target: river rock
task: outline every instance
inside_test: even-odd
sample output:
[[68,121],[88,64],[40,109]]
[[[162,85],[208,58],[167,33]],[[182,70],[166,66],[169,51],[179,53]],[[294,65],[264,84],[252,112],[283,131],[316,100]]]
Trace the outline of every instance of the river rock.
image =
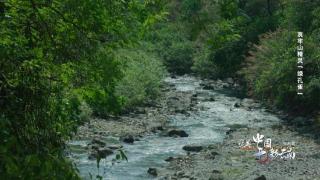
[[183,130],[176,129],[172,129],[168,131],[168,136],[173,137],[177,136],[180,137],[188,137],[189,135]]
[[100,146],[105,146],[106,144],[106,143],[102,141],[102,140],[98,138],[94,138],[91,142],[90,144],[92,144],[90,145],[96,144]]
[[227,78],[226,81],[227,83],[232,84],[234,83],[234,80],[231,78]]
[[164,130],[163,126],[158,126],[157,125],[156,130],[163,131]]
[[158,175],[157,169],[155,168],[149,168],[147,172],[151,175],[156,176]]
[[91,160],[96,159],[99,157],[100,158],[105,158],[110,155],[114,153],[113,152],[111,149],[107,148],[98,148],[97,150],[93,150],[90,154],[88,158]]
[[260,176],[254,179],[255,180],[266,180],[266,177],[263,175]]
[[221,84],[222,88],[229,88],[230,86],[230,84],[224,82],[224,83]]
[[215,89],[213,85],[209,84],[205,84],[203,87],[204,90],[214,90]]
[[99,148],[97,152],[99,153],[97,154],[101,157],[99,158],[106,158],[106,156],[108,156],[114,153],[113,152],[111,149],[107,148]]
[[121,137],[120,140],[126,143],[132,144],[134,141],[135,140],[133,136],[131,135],[126,135],[128,136]]
[[108,148],[112,150],[115,150],[120,149],[124,146],[115,144],[113,145],[107,145],[107,149]]
[[221,174],[221,171],[217,170],[213,169],[215,170],[212,170],[212,173],[215,174]]
[[176,158],[169,156],[171,157],[166,158],[165,161],[170,162],[174,160]]
[[241,102],[241,106],[246,107],[248,109],[254,109],[259,108],[262,106],[258,103],[257,103],[252,99],[244,98]]
[[234,107],[238,108],[241,107],[241,103],[237,102],[234,104]]
[[186,145],[182,148],[184,149],[182,150],[195,152],[199,152],[204,148],[202,146],[198,145]]

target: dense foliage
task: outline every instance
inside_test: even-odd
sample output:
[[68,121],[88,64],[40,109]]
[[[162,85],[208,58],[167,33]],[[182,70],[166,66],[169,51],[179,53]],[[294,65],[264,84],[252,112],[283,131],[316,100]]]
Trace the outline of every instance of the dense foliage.
[[118,57],[120,62],[122,62],[123,77],[117,84],[115,90],[117,96],[121,98],[122,106],[124,108],[128,108],[143,104],[148,100],[153,100],[160,95],[160,89],[161,83],[166,74],[166,70],[160,60],[154,55],[142,50],[138,49],[134,50],[130,49],[128,50],[122,50],[118,52]]
[[[252,94],[259,98],[266,100],[271,104],[298,113],[316,113],[320,108],[320,58],[319,49],[320,51],[319,30],[320,27],[318,23],[320,14],[319,13],[320,3],[314,2],[306,2],[294,1],[286,4],[286,8],[282,17],[283,22],[280,26],[278,31],[261,36],[260,44],[253,48],[251,54],[247,58],[247,63],[243,71]],[[298,30],[304,32],[303,43],[304,49],[304,64],[303,71],[304,75],[303,79],[304,91],[304,96],[297,95],[297,34]]]
[[114,52],[118,49],[138,41],[146,29],[161,17],[162,6],[160,1],[144,1],[132,0],[128,1],[70,0],[40,1],[28,0],[24,1],[12,0],[0,1],[0,98],[1,111],[0,116],[0,179],[79,179],[78,175],[72,166],[63,156],[63,149],[64,141],[69,138],[76,129],[78,124],[89,118],[91,114],[102,115],[119,112],[121,108],[121,97],[117,96],[115,92],[116,84],[122,76],[121,64],[115,57]]
[[[170,71],[178,73],[187,73],[191,71],[203,77],[212,79],[231,77],[238,79],[247,89],[248,94],[264,101],[271,105],[275,105],[293,112],[306,113],[314,113],[320,109],[319,86],[319,56],[318,52],[319,42],[319,26],[320,6],[319,2],[295,0],[294,1],[280,0],[265,1],[259,0],[218,0],[214,1],[204,0],[184,0],[170,2],[167,7],[171,13],[166,26],[159,26],[155,34],[162,35],[154,36],[159,47],[158,50],[165,49],[161,52]],[[304,32],[305,36],[304,92],[303,96],[297,96],[297,56],[296,51],[298,30]],[[181,39],[184,45],[180,45]]]

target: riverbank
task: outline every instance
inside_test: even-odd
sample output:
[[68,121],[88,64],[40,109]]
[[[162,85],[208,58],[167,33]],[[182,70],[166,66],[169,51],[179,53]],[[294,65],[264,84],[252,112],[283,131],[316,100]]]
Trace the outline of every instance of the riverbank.
[[[298,133],[285,126],[277,125],[264,128],[243,127],[233,131],[226,138],[223,143],[215,145],[209,145],[199,152],[173,158],[168,167],[164,170],[162,172],[163,179],[212,179],[210,180],[219,179],[270,179],[274,180],[279,179],[289,180],[308,179],[320,179],[320,170],[319,166],[320,162],[320,145],[311,137],[302,136]],[[295,149],[296,155],[295,159],[287,160],[276,159],[266,164],[259,163],[253,156],[254,152],[241,150],[238,144],[240,139],[250,139],[258,132],[270,138],[271,138],[274,144],[285,142],[295,142],[296,147]]]
[[[227,135],[222,143],[210,144],[203,146],[197,152],[193,151],[188,152],[184,155],[170,158],[169,165],[165,168],[159,170],[160,174],[159,179],[165,179],[172,180],[179,179],[188,180],[199,179],[220,180],[224,179],[231,180],[235,179],[240,180],[253,179],[262,180],[266,179],[277,180],[303,180],[307,179],[320,180],[320,141],[318,127],[312,126],[315,119],[302,117],[293,117],[281,111],[265,109],[261,104],[249,99],[245,99],[239,102],[230,107],[230,111],[239,110],[247,111],[246,113],[260,109],[268,118],[264,118],[248,117],[248,123],[242,124],[228,124],[229,129],[226,133]],[[267,138],[271,138],[274,146],[293,143],[296,156],[294,159],[275,159],[265,162],[258,161],[254,156],[255,151],[242,150],[238,144],[243,140],[250,140],[258,133],[262,134]]]
[[169,121],[168,116],[179,113],[184,113],[192,109],[193,102],[192,101],[192,97],[193,93],[189,91],[177,91],[173,84],[164,83],[162,90],[162,95],[155,101],[153,101],[143,106],[134,108],[126,113],[119,116],[111,116],[105,119],[96,118],[90,119],[90,121],[83,125],[79,127],[78,132],[74,139],[78,140],[83,139],[89,139],[98,138],[102,136],[113,136],[121,138],[127,136],[131,136],[135,139],[138,139],[142,137],[147,134],[162,131],[167,128],[167,124]]

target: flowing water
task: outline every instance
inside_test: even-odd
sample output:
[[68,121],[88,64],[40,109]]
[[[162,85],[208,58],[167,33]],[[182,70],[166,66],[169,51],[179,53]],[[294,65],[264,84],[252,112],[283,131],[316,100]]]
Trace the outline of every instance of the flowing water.
[[[190,111],[184,114],[167,115],[170,120],[170,125],[186,131],[190,137],[182,138],[163,137],[158,134],[148,135],[133,144],[123,144],[125,150],[128,157],[128,162],[116,163],[112,165],[111,161],[113,157],[111,156],[100,162],[100,167],[98,170],[96,162],[88,159],[88,154],[84,149],[90,141],[71,141],[69,145],[78,147],[77,150],[73,150],[70,156],[74,161],[80,172],[81,176],[85,179],[90,179],[90,173],[94,178],[99,173],[104,179],[117,180],[135,180],[154,179],[147,173],[148,167],[164,167],[167,163],[164,159],[186,153],[182,148],[184,145],[193,144],[207,145],[222,142],[226,133],[229,129],[228,126],[236,124],[251,126],[253,122],[260,122],[254,125],[263,127],[267,123],[271,123],[279,119],[275,116],[267,112],[262,108],[251,110],[243,108],[234,108],[234,104],[242,100],[232,95],[233,93],[227,89],[218,91],[212,90],[203,90],[200,80],[194,77],[186,76],[175,78],[167,78],[165,81],[175,86],[176,91],[191,91],[197,94],[197,98],[196,111]],[[108,137],[107,142],[119,142],[117,137]],[[215,101],[210,101],[210,96]]]

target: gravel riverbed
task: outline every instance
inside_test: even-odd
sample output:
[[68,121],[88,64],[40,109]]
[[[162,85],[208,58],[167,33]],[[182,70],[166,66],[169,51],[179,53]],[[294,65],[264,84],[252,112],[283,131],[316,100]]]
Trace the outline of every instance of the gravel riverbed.
[[[125,180],[160,179],[181,179],[185,180],[200,179],[261,179],[320,179],[320,156],[319,135],[314,127],[309,127],[313,119],[302,117],[289,117],[280,112],[276,113],[271,111],[252,99],[237,97],[238,85],[230,78],[223,81],[217,81],[201,80],[194,77],[186,76],[182,77],[167,78],[166,84],[162,89],[162,96],[155,102],[150,103],[117,117],[110,117],[103,119],[94,118],[79,128],[78,132],[73,141],[69,142],[70,150],[70,158],[73,159],[84,179],[89,179],[92,174],[100,174],[105,179]],[[272,139],[272,143],[281,145],[287,142],[294,142],[296,155],[295,159],[287,160],[275,159],[267,163],[259,163],[253,155],[255,151],[247,151],[239,149],[239,140],[244,139],[251,139],[258,133]],[[115,163],[110,164],[113,152],[120,148],[127,152],[128,162]],[[95,154],[103,154],[106,158],[103,172],[96,170]]]

